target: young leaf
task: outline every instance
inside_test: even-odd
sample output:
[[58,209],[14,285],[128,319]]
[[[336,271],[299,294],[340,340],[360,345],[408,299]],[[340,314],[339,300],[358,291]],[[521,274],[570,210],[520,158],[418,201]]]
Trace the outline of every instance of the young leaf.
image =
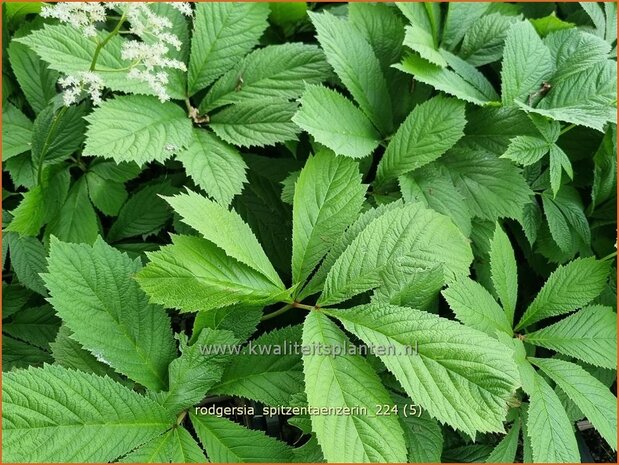
[[585,306],[601,293],[606,285],[610,266],[608,262],[599,261],[592,257],[575,259],[566,265],[560,265],[550,276],[540,291],[525,312],[515,329],[519,330],[548,317],[561,315]]
[[148,399],[106,377],[101,377],[56,366],[47,365],[43,368],[32,368],[5,373],[3,377],[3,460],[11,462],[57,462],[66,460],[77,462],[95,461],[103,463],[113,461],[143,443],[161,434],[173,425],[174,418],[152,400]]
[[171,429],[164,434],[142,445],[124,457],[118,462],[123,463],[202,463],[208,462],[200,447],[184,427],[180,426]]
[[[403,307],[381,304],[371,304],[344,310],[324,310],[322,311],[341,320],[345,328],[367,343],[374,346],[395,347],[397,354],[378,355],[398,380],[409,396],[422,406],[429,414],[474,438],[476,432],[503,431],[503,421],[507,412],[506,401],[516,390],[518,373],[509,351],[499,342],[476,330],[426,312]],[[419,353],[406,352],[413,346]]]
[[442,293],[458,320],[470,327],[484,332],[492,336],[496,336],[497,330],[512,335],[511,325],[507,318],[506,314],[503,310],[497,303],[492,296],[481,284],[468,278],[463,278],[453,283],[446,289]]
[[592,304],[556,323],[525,335],[526,342],[538,346],[553,350],[566,355],[571,356],[590,364],[614,370],[617,364],[617,337],[615,329],[616,325],[616,314],[611,308]]
[[305,280],[344,231],[357,217],[365,198],[366,186],[362,184],[357,163],[345,157],[335,156],[330,151],[321,151],[307,161],[296,182],[293,207],[293,246],[292,265],[293,283],[301,283]]
[[321,306],[333,304],[344,301],[355,295],[378,287],[382,282],[381,273],[405,258],[421,268],[443,263],[446,278],[450,280],[457,276],[466,275],[472,258],[470,247],[456,226],[446,217],[424,207],[418,203],[408,205],[388,211],[370,223],[352,242],[334,263],[327,276],[323,292],[318,302]]
[[308,85],[300,100],[301,105],[292,120],[301,128],[314,137],[316,141],[328,147],[337,154],[355,158],[362,158],[371,153],[379,144],[380,138],[369,119],[347,98],[335,91],[319,85]]
[[243,56],[255,46],[267,25],[267,19],[269,12],[268,4],[260,3],[201,3],[196,5],[193,36],[191,43],[191,52],[188,70],[188,94],[192,95],[211,84],[215,80],[233,67],[238,61]]
[[284,286],[253,232],[235,211],[231,211],[220,205],[196,193],[190,191],[186,194],[179,194],[165,199],[182,218],[183,222],[195,229],[206,239],[222,249],[229,256],[259,272],[275,285],[284,290]]
[[120,96],[104,102],[85,118],[90,123],[86,135],[84,154],[114,159],[117,163],[125,161],[133,161],[141,165],[153,161],[164,161],[190,143],[192,136],[191,123],[180,106],[170,102],[161,103],[154,97],[132,95],[134,96]]
[[247,167],[238,150],[222,141],[208,131],[194,128],[192,141],[187,148],[178,154],[176,158],[183,164],[188,175],[214,199],[226,206],[230,204],[235,195],[239,194],[247,180],[245,172]]
[[506,39],[501,74],[502,101],[504,105],[511,105],[516,100],[526,102],[527,97],[538,90],[543,81],[549,79],[555,70],[553,61],[549,50],[540,38],[530,22],[522,21],[511,26]]
[[167,385],[167,366],[174,357],[175,351],[169,319],[162,308],[148,303],[146,295],[140,290],[132,276],[140,269],[140,261],[133,261],[98,238],[93,246],[64,243],[52,237],[47,273],[42,276],[51,296],[49,300],[67,327],[73,331],[73,338],[96,356],[117,370],[145,386],[154,390],[164,389]]
[[605,440],[609,443],[613,450],[617,450],[617,399],[606,386],[578,365],[558,359],[529,358],[533,364],[537,366],[558,385],[578,407]]
[[259,462],[284,463],[293,461],[293,449],[283,442],[276,440],[260,431],[248,429],[228,419],[194,413],[190,413],[191,422],[202,444],[206,450],[211,461],[218,463],[254,463]]
[[380,64],[371,46],[353,24],[340,19],[328,12],[324,12],[319,14],[310,12],[309,15],[316,29],[318,41],[324,50],[327,60],[365,114],[383,134],[390,134],[393,124],[393,116],[391,110],[391,100]]
[[379,186],[387,180],[392,179],[430,163],[442,155],[454,145],[464,135],[463,131],[466,124],[464,104],[454,99],[437,96],[415,107],[415,108],[399,128],[389,143],[383,157],[378,165],[376,185]]
[[501,226],[497,223],[495,227],[495,231],[490,246],[490,259],[491,277],[494,289],[502,305],[511,329],[513,322],[517,299],[518,287],[518,274],[517,265],[513,249],[507,235],[503,230]]
[[313,408],[352,408],[363,409],[367,411],[350,415],[312,415],[312,426],[327,462],[406,462],[406,449],[403,433],[396,417],[390,415],[380,416],[375,414],[378,405],[384,406],[393,404],[388,393],[371,367],[361,356],[346,354],[346,347],[351,344],[344,333],[324,315],[313,310],[308,314],[303,327],[303,346],[314,347],[318,344],[335,350],[342,349],[342,355],[336,356],[313,353],[303,356],[306,389],[308,405]]

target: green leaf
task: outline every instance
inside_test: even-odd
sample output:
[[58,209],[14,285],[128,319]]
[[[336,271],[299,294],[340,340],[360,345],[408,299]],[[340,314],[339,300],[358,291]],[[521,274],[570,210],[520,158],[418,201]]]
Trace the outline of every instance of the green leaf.
[[394,405],[387,391],[383,386],[378,377],[367,362],[359,355],[347,353],[345,347],[350,345],[350,341],[342,331],[324,315],[313,310],[308,315],[303,326],[303,345],[309,347],[321,344],[334,350],[342,349],[342,355],[336,356],[326,355],[316,352],[303,356],[306,389],[308,405],[313,408],[342,408],[359,409],[359,413],[352,411],[350,415],[311,415],[312,426],[327,462],[406,462],[406,449],[403,433],[396,417],[389,415],[384,416],[376,415],[377,406]]
[[556,12],[553,11],[551,14],[542,18],[535,18],[530,20],[536,31],[541,37],[545,37],[554,32],[574,28],[575,24],[561,20],[556,16]]
[[190,343],[194,344],[202,329],[207,328],[224,331],[229,331],[233,333],[239,341],[245,341],[254,333],[262,315],[262,306],[233,305],[226,307],[222,307],[208,311],[199,312],[194,321]]
[[485,96],[485,98],[493,102],[498,102],[500,98],[494,88],[493,84],[478,70],[472,65],[459,57],[444,50],[440,50],[441,55],[443,56],[449,65],[455,72],[458,76],[471,85]]
[[551,77],[555,69],[553,61],[549,50],[540,38],[530,22],[522,21],[511,26],[506,39],[501,74],[502,101],[504,105],[512,105],[515,100],[526,101],[527,97],[538,90],[543,82]]
[[471,2],[469,3],[449,3],[444,25],[443,29],[441,46],[448,50],[453,50],[461,41],[467,32],[476,21],[479,18],[486,13],[490,5],[486,3],[479,2]]
[[571,423],[556,393],[541,376],[536,373],[533,377],[533,387],[530,396],[526,431],[531,443],[533,463],[581,462],[580,455]]
[[558,385],[578,407],[605,440],[609,443],[613,450],[617,450],[617,399],[606,386],[578,365],[573,363],[557,359],[530,358],[531,362],[538,367]]
[[403,60],[401,64],[393,66],[406,73],[411,74],[419,81],[429,85],[441,91],[465,101],[478,105],[484,105],[491,102],[487,95],[458,74],[446,68],[442,68],[431,63],[415,54],[411,54]]
[[182,163],[188,175],[214,199],[224,205],[229,205],[235,195],[239,194],[247,180],[245,172],[247,167],[238,150],[214,136],[208,131],[194,128],[192,141],[187,148],[178,154],[176,158]]
[[205,3],[196,5],[190,58],[188,70],[188,94],[192,95],[211,84],[216,79],[232,68],[238,61],[242,57],[256,45],[267,26],[267,19],[269,12],[268,4],[256,3]]
[[595,27],[595,32],[599,37],[604,37],[606,28],[606,21],[604,13],[601,7],[595,2],[592,3],[588,2],[579,2],[580,5],[585,11],[593,23]]
[[200,403],[210,389],[214,385],[219,381],[224,371],[225,364],[229,361],[228,353],[207,353],[203,351],[206,346],[224,347],[236,344],[237,340],[231,332],[215,330],[206,328],[201,331],[193,345],[188,345],[183,335],[179,336],[182,355],[171,362],[168,369],[170,383],[168,391],[156,393],[151,397],[173,414]]
[[173,236],[171,245],[165,246],[156,252],[147,253],[150,263],[135,277],[141,286],[154,302],[186,312],[204,311],[240,303],[251,305],[267,305],[284,299],[287,293],[257,271],[225,254],[223,250],[207,240],[192,236]]
[[524,135],[512,138],[509,146],[505,152],[500,158],[505,158],[513,161],[522,166],[529,166],[541,160],[549,151],[552,144],[540,137]]
[[246,224],[238,214],[192,191],[165,199],[182,218],[184,223],[196,230],[206,239],[222,249],[229,256],[250,267],[262,274],[277,287],[284,289],[284,285],[278,275],[250,227]]
[[526,311],[515,329],[519,330],[548,317],[562,315],[587,305],[603,291],[606,285],[610,267],[608,262],[597,260],[593,257],[575,259],[566,265],[561,265],[553,272]]
[[442,263],[448,281],[459,275],[467,275],[472,256],[468,242],[455,225],[446,217],[415,203],[388,211],[370,223],[358,235],[334,263],[327,276],[323,292],[318,302],[321,306],[330,305],[344,301],[355,295],[377,287],[383,282],[381,273],[405,259],[422,268]]
[[516,454],[518,446],[518,442],[520,433],[520,419],[516,419],[510,430],[501,440],[493,450],[489,457],[486,459],[486,463],[514,463],[516,458]]
[[20,283],[41,295],[47,296],[47,292],[39,273],[45,272],[47,266],[46,259],[46,252],[42,243],[36,237],[21,236],[13,232],[6,232],[4,238],[8,242],[11,264]]
[[510,328],[512,327],[516,307],[518,288],[518,270],[513,248],[507,235],[503,230],[501,226],[497,223],[493,237],[490,246],[490,266],[492,283],[505,312]]
[[[37,347],[4,334],[2,339],[3,365],[3,372],[11,371],[16,369],[42,366],[46,363],[51,363],[52,361],[49,353]],[[6,435],[6,427],[4,430]]]
[[43,277],[51,296],[49,300],[66,326],[73,331],[73,338],[100,359],[120,372],[151,389],[158,390],[167,387],[167,366],[174,357],[175,351],[169,319],[162,308],[148,303],[147,298],[132,277],[141,267],[139,260],[133,261],[98,238],[93,246],[64,243],[52,237],[47,272]]
[[526,342],[538,346],[553,350],[566,355],[571,356],[593,365],[610,369],[614,369],[617,364],[617,337],[615,329],[616,323],[616,315],[612,308],[592,304],[556,323],[525,335]]
[[131,452],[118,462],[122,463],[203,463],[208,462],[200,447],[184,427],[180,426],[171,429],[161,436],[155,438]]
[[293,225],[293,246],[292,265],[293,283],[301,283],[307,278],[348,226],[356,219],[364,201],[367,187],[361,183],[358,164],[352,160],[341,156],[334,156],[330,151],[322,151],[309,158],[296,183],[294,194]]
[[423,166],[437,159],[453,146],[464,134],[463,130],[466,124],[464,104],[454,99],[437,96],[415,107],[399,128],[391,140],[377,168],[377,185],[379,186],[387,180],[392,179]]
[[48,305],[44,305],[37,307],[27,308],[15,314],[9,321],[4,320],[3,325],[3,332],[17,339],[19,339],[47,351],[51,342],[54,341],[60,325],[60,321],[54,314],[52,308]]
[[371,46],[356,27],[350,22],[340,19],[326,11],[321,13],[308,13],[316,29],[318,40],[325,53],[327,60],[364,113],[383,134],[388,134],[392,131],[393,119],[391,108],[391,100],[388,90],[386,81],[381,69],[380,63]]
[[191,422],[202,444],[207,451],[210,461],[219,463],[284,463],[293,461],[293,449],[286,444],[271,437],[260,431],[248,429],[230,420],[213,416],[190,413]]
[[431,164],[399,177],[399,184],[403,199],[407,202],[422,202],[425,206],[451,218],[465,236],[470,236],[471,230],[471,215],[464,197],[456,188],[446,170],[439,165]]
[[459,321],[470,327],[484,332],[493,337],[499,331],[512,335],[511,325],[504,311],[497,303],[492,296],[481,284],[468,278],[463,278],[452,283],[447,289],[441,292]]
[[110,379],[56,366],[46,366],[42,368],[32,368],[5,373],[3,377],[3,460],[13,462],[58,462],[62,461],[85,462],[92,461],[104,463],[113,461],[143,443],[159,435],[172,426],[174,419],[154,402],[121,385]]
[[223,76],[213,85],[200,104],[200,111],[204,113],[224,105],[267,98],[294,99],[302,94],[306,84],[317,84],[329,77],[330,69],[321,50],[317,46],[298,43],[285,44],[268,46],[251,53],[241,61],[238,65]]
[[550,34],[544,41],[550,50],[552,56],[556,64],[557,69],[553,77],[553,84],[557,84],[572,75],[577,74],[607,60],[611,51],[611,46],[603,40],[593,35],[577,29]]
[[406,33],[403,44],[419,54],[423,58],[431,63],[441,67],[447,66],[447,63],[435,45],[433,36],[430,32],[415,24],[411,26],[406,26]]
[[2,153],[3,161],[30,150],[31,146],[33,123],[16,107],[9,103],[2,111]]
[[94,172],[90,172],[86,174],[86,180],[90,199],[95,207],[108,216],[117,216],[121,208],[127,199],[128,194],[122,183],[114,182],[103,178]]
[[141,165],[153,161],[164,161],[190,143],[192,135],[191,123],[180,106],[170,102],[161,103],[154,97],[132,95],[134,96],[119,96],[104,102],[85,118],[89,123],[84,150],[84,155],[99,156],[113,159],[118,163],[125,161],[133,161]]
[[616,195],[617,185],[617,170],[616,147],[616,129],[612,126],[608,128],[602,141],[593,158],[594,165],[593,180],[593,184],[591,194],[591,210],[595,210],[602,203]]
[[504,53],[505,40],[512,25],[521,19],[517,16],[508,16],[498,13],[490,13],[477,19],[471,26],[464,36],[459,55],[470,64],[477,67],[500,60]]
[[281,99],[262,99],[257,101],[250,101],[228,106],[211,117],[209,126],[222,139],[230,144],[242,147],[260,147],[288,141],[296,140],[299,130],[291,120],[297,109],[296,103]]
[[290,353],[291,347],[301,341],[301,325],[296,325],[275,330],[265,334],[249,342],[239,354],[235,355],[227,366],[220,382],[211,391],[216,394],[230,395],[254,400],[268,405],[275,406],[289,405],[293,396],[304,390],[301,358],[298,353]]
[[408,463],[440,463],[444,444],[443,435],[440,424],[434,419],[430,418],[426,413],[418,417],[413,415],[405,415],[403,410],[406,405],[411,406],[411,401],[407,399],[396,397],[398,405],[398,411],[405,435],[408,452]]
[[442,157],[440,163],[446,167],[460,193],[464,196],[471,212],[475,216],[495,222],[499,218],[512,218],[517,219],[521,217],[525,205],[530,202],[531,190],[517,168],[510,162],[496,157],[484,151],[475,151],[467,149],[455,149]]
[[292,120],[301,128],[314,137],[316,141],[326,146],[339,155],[343,155],[354,158],[361,158],[367,156],[378,146],[380,138],[369,119],[348,99],[336,91],[319,85],[308,85],[300,100],[301,105]]
[[556,144],[552,144],[550,147],[550,178],[551,188],[555,196],[557,195],[561,186],[562,174],[564,170],[570,178],[573,178],[573,171],[571,163],[568,157],[562,149]]
[[[506,401],[514,392],[517,386],[518,372],[509,352],[504,345],[481,332],[429,313],[404,307],[381,304],[370,304],[346,310],[324,310],[322,311],[341,320],[345,328],[367,343],[374,346],[395,347],[396,354],[379,355],[384,364],[396,377],[409,396],[432,416],[474,438],[476,432],[503,431],[503,421],[507,412]],[[410,347],[416,348],[417,353],[410,354]]]

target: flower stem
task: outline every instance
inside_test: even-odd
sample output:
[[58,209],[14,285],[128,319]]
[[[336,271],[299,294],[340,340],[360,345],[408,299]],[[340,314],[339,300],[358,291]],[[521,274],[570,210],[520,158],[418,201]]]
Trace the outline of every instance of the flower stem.
[[95,71],[96,64],[100,53],[102,49],[114,36],[118,34],[127,16],[123,13],[114,29],[106,36],[104,40],[99,43],[96,48],[90,66],[89,71]]

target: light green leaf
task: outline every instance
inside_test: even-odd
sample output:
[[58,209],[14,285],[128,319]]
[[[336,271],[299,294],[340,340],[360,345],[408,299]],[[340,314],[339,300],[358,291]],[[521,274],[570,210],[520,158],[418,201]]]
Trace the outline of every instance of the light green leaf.
[[278,275],[250,227],[246,224],[238,214],[192,191],[167,198],[165,199],[182,218],[184,223],[196,230],[206,239],[222,249],[229,256],[257,271],[263,275],[276,286],[284,290],[284,286]]
[[393,405],[390,396],[369,364],[359,355],[347,354],[345,347],[351,344],[344,333],[324,315],[314,310],[308,314],[303,327],[303,345],[309,347],[320,344],[333,350],[343,350],[342,355],[337,356],[327,355],[315,352],[303,356],[306,389],[308,404],[311,408],[341,408],[360,409],[359,413],[353,411],[351,415],[311,415],[312,426],[327,462],[406,462],[406,448],[402,430],[396,417],[391,415],[382,416],[376,415],[377,406]]
[[478,70],[472,65],[459,57],[451,53],[444,50],[440,50],[441,55],[443,56],[453,71],[465,81],[470,84],[485,96],[486,99],[495,102],[500,101],[500,97],[495,90],[493,84],[487,79],[483,73]]
[[558,385],[578,407],[605,440],[609,443],[613,450],[617,450],[617,399],[606,386],[578,365],[558,359],[552,359],[530,358],[531,362],[538,367]]
[[226,307],[222,307],[208,311],[199,312],[194,321],[190,343],[194,343],[199,335],[202,329],[207,328],[218,330],[230,331],[236,336],[239,341],[245,341],[254,333],[262,315],[262,306],[233,305]]
[[507,316],[510,328],[513,322],[517,299],[518,289],[518,270],[513,248],[507,235],[503,230],[501,226],[497,223],[495,227],[495,231],[490,246],[490,264],[492,284]]
[[443,435],[441,427],[437,420],[430,418],[428,414],[423,414],[419,417],[412,415],[405,415],[403,410],[408,403],[409,408],[413,403],[408,399],[396,397],[399,409],[398,412],[403,428],[408,451],[408,463],[440,463],[444,444]]
[[265,99],[256,101],[250,101],[228,106],[211,117],[209,127],[222,139],[230,144],[242,147],[260,147],[288,141],[296,140],[299,130],[291,120],[297,109],[296,103],[280,99]]
[[110,379],[56,366],[43,367],[3,373],[3,461],[10,462],[111,462],[143,443],[159,435],[172,426],[174,418],[154,402],[121,385]]
[[518,417],[514,422],[510,430],[501,440],[493,450],[489,457],[486,459],[486,463],[513,463],[515,462],[520,432],[520,420]]
[[425,30],[417,25],[413,24],[412,26],[406,26],[406,33],[403,44],[419,54],[424,59],[438,66],[443,67],[447,66],[447,63],[435,45],[431,32]]
[[208,131],[194,128],[192,141],[187,148],[178,154],[176,158],[182,163],[188,175],[192,177],[194,181],[216,200],[226,206],[230,204],[235,195],[239,194],[243,188],[243,184],[247,181],[245,172],[247,167],[238,150],[220,140]]
[[3,161],[30,150],[31,146],[33,124],[18,108],[11,104],[7,104],[3,109],[2,114],[2,153]]
[[540,18],[531,18],[530,21],[534,27],[536,31],[541,37],[545,37],[554,32],[573,28],[576,26],[573,23],[564,21],[561,19],[557,18],[555,10],[552,13],[544,17]]
[[456,3],[449,3],[442,35],[442,39],[441,46],[448,50],[453,50],[460,42],[471,27],[488,9],[490,5],[488,3],[476,2],[458,2]]
[[494,337],[498,331],[512,335],[511,325],[505,313],[495,300],[493,296],[479,283],[468,278],[463,278],[450,284],[448,288],[441,292],[459,321],[470,327],[484,332]]
[[293,207],[293,246],[292,263],[293,283],[303,283],[333,244],[358,215],[365,198],[366,186],[362,184],[358,164],[351,159],[335,155],[329,151],[322,151],[308,159],[296,182]]
[[180,106],[170,102],[162,103],[152,96],[120,96],[104,102],[85,118],[90,123],[86,135],[86,143],[83,154],[113,158],[116,162],[133,161],[139,164],[154,161],[163,161],[179,151],[191,142],[191,123]]
[[244,3],[201,3],[196,5],[190,60],[188,70],[188,93],[192,95],[204,88],[233,67],[238,61],[242,57],[256,45],[267,26],[267,19],[269,12],[268,3]]
[[490,13],[479,18],[473,23],[464,36],[459,55],[470,64],[477,67],[500,60],[503,55],[504,50],[505,40],[512,25],[520,20],[520,16],[508,16],[498,13]]
[[454,145],[464,134],[463,130],[466,124],[464,104],[454,99],[437,96],[415,107],[399,128],[391,140],[377,168],[377,187],[386,181],[428,164],[438,158]]
[[540,137],[534,136],[523,135],[512,138],[509,146],[505,152],[500,158],[505,158],[513,161],[522,166],[529,166],[541,160],[549,151],[552,144]]
[[415,79],[462,100],[478,105],[484,105],[491,102],[487,95],[456,73],[448,69],[437,66],[427,61],[415,54],[411,54],[403,60],[401,64],[394,65],[394,67],[406,73],[413,75]]
[[[507,411],[506,401],[514,392],[517,386],[518,372],[509,352],[504,345],[481,332],[429,313],[404,307],[381,304],[370,304],[346,310],[322,310],[328,314],[334,316],[343,322],[345,328],[367,343],[375,346],[395,347],[397,354],[378,355],[387,367],[396,377],[409,396],[432,416],[474,438],[476,432],[503,431],[503,424]],[[416,353],[410,354],[410,347],[416,348]]]
[[595,32],[598,36],[603,38],[605,36],[606,24],[605,14],[600,6],[597,2],[579,2],[580,5],[585,11],[593,23],[595,27]]
[[370,121],[351,101],[334,90],[319,85],[313,86],[309,85],[300,100],[301,106],[292,119],[301,129],[306,131],[316,139],[316,141],[328,147],[337,154],[355,158],[362,158],[371,153],[379,145],[380,137]]
[[447,281],[453,280],[456,276],[467,275],[472,256],[468,242],[449,218],[425,208],[418,202],[388,211],[371,222],[352,242],[334,263],[327,276],[323,292],[318,302],[322,305],[330,305],[347,300],[355,295],[378,287],[383,281],[381,275],[383,271],[405,259],[422,268],[443,264]]
[[612,308],[592,304],[556,323],[525,335],[526,342],[571,356],[590,364],[610,369],[615,369],[617,364],[617,337],[615,329],[617,317]]
[[208,462],[200,447],[184,427],[180,426],[171,429],[164,434],[144,444],[127,455],[119,463],[203,463]]
[[515,100],[526,101],[527,97],[538,90],[542,82],[550,78],[555,70],[553,61],[549,50],[540,38],[530,22],[522,21],[511,26],[506,39],[501,74],[501,80],[502,100],[504,105],[512,105]]
[[304,390],[301,358],[298,353],[290,353],[290,347],[301,342],[301,325],[296,325],[275,330],[264,334],[248,343],[239,354],[235,355],[225,370],[220,382],[210,392],[217,394],[229,395],[251,399],[272,406],[289,406],[293,396]]
[[521,217],[525,205],[530,202],[531,190],[517,168],[507,160],[500,159],[493,155],[484,151],[475,151],[467,149],[455,149],[441,158],[439,163],[446,167],[456,187],[465,198],[471,212],[475,216],[495,222],[499,218],[512,218],[517,219]]
[[515,329],[519,330],[548,317],[561,315],[585,306],[601,293],[606,285],[610,267],[608,262],[597,260],[593,257],[576,259],[565,265],[560,265],[550,276],[534,300],[529,306]]
[[578,447],[570,421],[556,393],[548,384],[543,377],[536,373],[533,378],[533,385],[530,397],[526,430],[531,445],[533,462],[540,463],[552,463],[563,462],[572,463],[581,461]]
[[73,338],[102,361],[150,389],[159,390],[167,387],[167,365],[175,357],[175,351],[169,319],[162,308],[148,303],[146,295],[140,290],[132,276],[141,268],[139,260],[133,261],[98,238],[93,246],[64,243],[52,237],[47,273],[42,276],[50,293],[50,302],[67,327],[73,331]]
[[260,431],[248,429],[228,419],[205,415],[190,413],[191,422],[202,444],[207,451],[210,461],[217,463],[284,463],[293,461],[293,449],[286,444],[271,437]]
[[205,113],[224,105],[267,98],[294,99],[302,94],[306,84],[317,84],[329,77],[330,69],[321,50],[317,46],[298,43],[288,43],[284,44],[268,46],[251,53],[236,66],[222,77],[213,85],[200,104],[200,112]]
[[577,29],[557,32],[550,35],[543,41],[548,47],[556,64],[556,71],[552,78],[553,84],[557,84],[572,75],[579,73],[608,60],[611,47],[607,42],[593,35]]
[[380,63],[371,46],[356,27],[347,21],[340,19],[326,11],[322,13],[308,13],[317,31],[317,38],[325,53],[327,60],[364,113],[383,134],[388,134],[392,131],[393,119],[391,108],[391,100],[388,90],[386,81],[381,69]]

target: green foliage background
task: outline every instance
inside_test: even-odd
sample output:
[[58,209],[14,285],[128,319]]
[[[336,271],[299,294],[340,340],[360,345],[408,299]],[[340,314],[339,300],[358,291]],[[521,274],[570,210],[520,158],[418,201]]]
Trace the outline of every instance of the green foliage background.
[[[103,17],[76,25],[36,3],[3,4],[2,55],[3,280],[2,284],[3,462],[250,462],[568,462],[616,460],[616,102],[616,3],[241,3],[153,4],[133,12],[131,4],[108,6]],[[365,414],[280,416],[275,430],[246,417],[206,415],[194,407],[214,405],[368,409]],[[398,354],[252,354],[248,341],[257,346],[392,347]],[[141,21],[158,25],[171,37],[137,29]],[[237,354],[210,352],[216,347],[242,347]],[[133,60],[126,57],[131,46],[148,50]],[[158,44],[164,52],[150,68]]]

